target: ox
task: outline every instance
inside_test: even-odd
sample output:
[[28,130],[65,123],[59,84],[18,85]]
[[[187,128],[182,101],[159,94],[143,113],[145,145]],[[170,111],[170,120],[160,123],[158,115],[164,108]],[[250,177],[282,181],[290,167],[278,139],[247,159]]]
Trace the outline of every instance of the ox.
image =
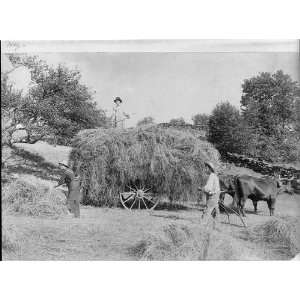
[[281,193],[288,191],[287,187],[282,184],[280,177],[276,178],[266,176],[261,178],[257,178],[249,175],[241,175],[236,178],[236,191],[237,203],[242,215],[245,216],[244,211],[244,206],[247,198],[251,199],[253,203],[255,213],[257,213],[257,201],[266,201],[268,205],[270,216],[274,215],[275,204],[277,196]]

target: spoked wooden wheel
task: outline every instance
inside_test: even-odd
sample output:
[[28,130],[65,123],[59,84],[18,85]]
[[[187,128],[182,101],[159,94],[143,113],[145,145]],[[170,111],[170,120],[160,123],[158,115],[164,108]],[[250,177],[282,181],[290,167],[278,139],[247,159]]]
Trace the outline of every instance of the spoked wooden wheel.
[[124,208],[131,210],[132,209],[142,209],[153,210],[157,205],[159,201],[152,196],[151,193],[147,192],[151,189],[135,188],[130,188],[131,192],[126,192],[120,193],[120,200]]

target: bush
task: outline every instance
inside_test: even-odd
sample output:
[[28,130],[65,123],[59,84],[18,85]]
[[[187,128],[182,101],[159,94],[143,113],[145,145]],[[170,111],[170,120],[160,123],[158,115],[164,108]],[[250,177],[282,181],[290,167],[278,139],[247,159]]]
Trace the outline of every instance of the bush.
[[165,129],[154,126],[123,130],[115,129],[107,129],[85,130],[78,134],[73,143],[73,148],[70,157],[75,172],[81,175],[83,187],[83,203],[96,206],[115,205],[119,202],[119,193],[128,190],[128,186],[133,185],[151,188],[153,193],[164,196],[168,196],[170,200],[181,201],[195,201],[198,196],[197,188],[204,183],[204,162],[208,160],[219,166],[219,152],[209,143],[198,139],[191,133],[174,129]]
[[299,162],[300,160],[300,139],[295,136],[290,135],[280,144],[279,145],[279,161],[286,162]]
[[8,184],[3,188],[2,193],[3,205],[9,213],[15,213],[32,216],[59,216],[67,213],[67,209],[65,205],[65,196],[60,192],[51,188],[37,179],[33,184],[32,181],[25,178],[20,178]]
[[291,135],[293,134],[277,138],[270,136],[260,135],[256,135],[252,134],[249,138],[251,141],[250,146],[245,154],[249,154],[250,156],[257,157],[261,158],[267,161],[274,162],[293,162],[300,161],[300,141],[295,136]]

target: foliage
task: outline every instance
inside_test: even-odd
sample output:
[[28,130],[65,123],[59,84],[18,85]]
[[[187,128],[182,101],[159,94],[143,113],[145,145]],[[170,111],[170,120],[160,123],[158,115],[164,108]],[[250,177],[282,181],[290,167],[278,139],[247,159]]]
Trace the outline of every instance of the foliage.
[[5,145],[9,145],[11,141],[11,137],[13,133],[16,129],[16,126],[19,121],[17,117],[18,116],[17,111],[18,107],[22,106],[22,101],[21,92],[15,89],[13,85],[9,80],[7,74],[1,73],[1,142],[2,146]]
[[268,136],[260,134],[252,134],[251,139],[251,145],[255,145],[246,153],[254,157],[259,157],[267,161],[274,162],[291,162],[300,161],[300,142],[298,137],[294,134],[290,134],[283,138],[280,138],[272,136]]
[[290,76],[285,74],[281,70],[273,74],[267,73],[261,73],[257,76],[245,80],[242,86],[243,92],[241,103],[242,114],[234,107],[228,103],[222,103],[217,105],[209,119],[209,125],[208,140],[214,144],[221,153],[231,152],[241,154],[257,157],[273,162],[291,162],[299,160],[299,123],[300,117],[299,108],[300,106],[298,97],[300,92],[298,83],[293,81]]
[[265,72],[249,79],[244,80],[242,87],[243,91],[241,102],[241,107],[244,117],[248,124],[260,133],[269,136],[279,135],[283,134],[285,130],[293,121],[295,117],[295,97],[298,90],[297,82],[292,81],[291,77],[281,71],[277,71],[276,73],[272,74]]
[[119,202],[119,192],[128,191],[129,185],[143,186],[151,189],[154,194],[167,197],[171,200],[178,201],[195,201],[199,196],[197,188],[205,182],[204,162],[210,159],[217,167],[219,163],[219,154],[211,144],[200,140],[189,132],[178,130],[171,128],[165,129],[154,126],[148,126],[124,130],[114,129],[107,129],[85,130],[79,133],[74,140],[70,159],[75,172],[80,174],[84,190],[83,203],[96,206],[115,205]]
[[236,108],[228,102],[224,102],[217,105],[214,109],[209,119],[208,126],[208,140],[215,145],[218,150],[222,153],[230,152],[235,153],[241,153],[245,151],[247,134],[248,130],[243,121],[238,109]]
[[87,87],[80,83],[81,76],[80,72],[76,70],[72,70],[60,65],[56,68],[45,66],[40,70],[41,64],[31,70],[32,79],[35,84],[31,88],[29,92],[30,96],[30,100],[26,109],[28,117],[37,120],[41,120],[43,128],[45,126],[63,141],[67,141],[75,135],[79,130],[104,126],[106,122],[106,118],[104,112],[96,108],[96,103],[92,101],[92,96]]
[[141,126],[149,125],[154,124],[154,118],[150,116],[146,117],[138,121],[137,124],[138,127]]
[[197,126],[201,126],[205,128],[208,126],[209,119],[209,115],[202,113],[204,114],[201,113],[197,114],[192,117],[193,123],[193,124]]
[[[34,143],[43,139],[48,139],[52,136],[58,137],[56,142],[66,144],[70,141],[73,136],[82,129],[94,128],[107,125],[107,120],[104,111],[97,108],[96,104],[93,100],[92,94],[85,85],[81,83],[81,73],[77,70],[71,70],[64,66],[60,65],[56,67],[49,66],[44,62],[33,56],[19,55],[11,54],[8,56],[15,69],[22,65],[29,69],[31,76],[31,85],[28,94],[21,99],[18,103],[9,101],[9,97],[5,94],[5,108],[14,112],[14,117],[12,131],[17,130],[16,126],[21,123],[27,134],[26,143]],[[7,81],[2,83],[7,85]]]
[[169,124],[173,126],[178,126],[185,125],[186,123],[184,119],[185,118],[180,117],[182,118],[174,118],[169,121]]
[[296,100],[295,109],[296,107],[295,111],[296,113],[295,124],[295,128],[299,135],[300,137],[300,98],[299,96]]

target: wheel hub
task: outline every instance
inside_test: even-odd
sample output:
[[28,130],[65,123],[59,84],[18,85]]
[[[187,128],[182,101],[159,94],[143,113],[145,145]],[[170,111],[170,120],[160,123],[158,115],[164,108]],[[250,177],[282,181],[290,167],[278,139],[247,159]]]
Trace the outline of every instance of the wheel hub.
[[138,189],[136,193],[137,197],[139,198],[143,198],[144,196],[144,191],[142,189]]

